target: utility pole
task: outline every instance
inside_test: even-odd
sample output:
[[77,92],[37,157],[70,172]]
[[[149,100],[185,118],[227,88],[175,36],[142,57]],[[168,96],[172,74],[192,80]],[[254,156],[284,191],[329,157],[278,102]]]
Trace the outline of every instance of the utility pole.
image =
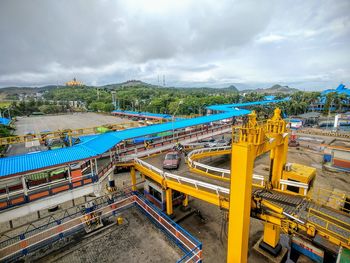
[[116,91],[111,91],[112,97],[112,103],[114,107],[115,111],[117,109],[116,96]]

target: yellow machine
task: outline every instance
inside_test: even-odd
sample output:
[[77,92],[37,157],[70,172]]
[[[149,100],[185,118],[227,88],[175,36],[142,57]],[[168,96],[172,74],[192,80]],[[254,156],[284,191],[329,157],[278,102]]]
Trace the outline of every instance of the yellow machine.
[[[134,167],[142,174],[160,185],[166,192],[166,211],[168,215],[173,214],[171,192],[175,190],[189,196],[200,199],[228,210],[228,241],[227,262],[247,262],[250,216],[264,221],[264,235],[259,247],[273,255],[278,255],[281,249],[280,240],[280,233],[283,232],[289,235],[299,235],[311,241],[317,235],[326,241],[336,245],[350,248],[350,223],[342,221],[338,218],[345,218],[350,221],[348,216],[339,211],[321,206],[311,199],[310,193],[317,169],[298,164],[287,164],[288,139],[289,135],[285,122],[281,117],[281,112],[277,107],[274,111],[274,116],[264,124],[259,124],[256,119],[256,115],[254,111],[249,115],[247,120],[242,127],[233,129],[233,141],[231,149],[231,165],[230,176],[224,179],[229,182],[231,189],[216,187],[215,191],[204,184],[199,188],[197,184],[201,181],[192,182],[187,178],[169,174],[162,174],[162,171],[141,160],[135,160]],[[253,184],[253,174],[254,162],[257,157],[269,152],[270,161],[269,177],[262,185]],[[197,153],[192,160],[197,160],[211,155],[215,156],[230,153],[226,148],[220,151],[207,152],[203,151]],[[209,173],[207,165],[206,171],[191,170],[218,180],[219,176]],[[136,182],[134,168],[131,172],[132,184]]]
[[[273,117],[267,121],[266,125],[258,125],[254,110],[248,117],[248,122],[243,124],[243,126],[240,130],[238,141],[232,145],[230,192],[229,220],[228,251],[227,262],[246,262],[248,253],[248,244],[250,215],[252,210],[256,212],[256,217],[264,220],[265,222],[263,241],[261,246],[273,254],[278,254],[281,249],[279,242],[282,218],[286,216],[282,208],[267,201],[258,196],[252,194],[252,180],[254,161],[256,157],[270,150],[270,172],[268,184],[268,188],[281,191],[301,193],[306,195],[311,187],[315,174],[315,168],[294,164],[285,171],[286,165],[288,146],[288,133],[285,122],[281,117],[279,108],[275,109]],[[287,183],[295,185],[292,192],[289,184],[286,189],[281,184],[281,179]],[[298,187],[299,186],[306,186],[306,188]],[[297,221],[299,218],[292,218]],[[261,211],[257,211],[258,207]]]

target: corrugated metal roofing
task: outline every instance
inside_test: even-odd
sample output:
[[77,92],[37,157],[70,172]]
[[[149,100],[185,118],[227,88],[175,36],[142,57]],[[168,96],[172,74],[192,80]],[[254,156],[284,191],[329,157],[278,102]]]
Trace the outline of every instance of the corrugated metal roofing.
[[93,158],[107,151],[120,142],[120,141],[167,131],[184,128],[230,118],[243,115],[250,113],[250,110],[240,109],[233,109],[232,107],[246,106],[279,102],[277,99],[272,101],[264,101],[239,104],[224,105],[210,106],[213,107],[219,107],[226,110],[222,113],[213,115],[175,121],[162,124],[158,124],[149,126],[129,129],[121,131],[111,132],[92,137],[85,141],[77,145],[70,147],[22,155],[0,158],[0,176],[6,176],[14,174],[27,172],[57,165],[76,161],[89,158]]
[[289,100],[289,98],[283,98],[285,99],[275,100],[269,100],[253,102],[241,103],[230,104],[220,105],[214,105],[206,107],[208,109],[212,110],[225,112],[234,111],[239,107],[253,106],[256,105],[263,105],[271,103],[276,103]]
[[127,111],[119,110],[115,110],[111,112],[114,113],[121,113],[127,115],[137,116],[144,117],[154,117],[158,118],[171,119],[172,117],[171,115],[167,114],[163,114],[153,113],[145,112]]

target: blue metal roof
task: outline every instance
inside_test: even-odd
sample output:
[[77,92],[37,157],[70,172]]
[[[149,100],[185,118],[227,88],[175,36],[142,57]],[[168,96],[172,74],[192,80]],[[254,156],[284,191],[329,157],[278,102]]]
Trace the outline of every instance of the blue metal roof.
[[171,119],[172,117],[171,115],[167,114],[161,114],[155,113],[143,112],[129,111],[119,110],[115,110],[111,112],[114,113],[122,113],[132,115],[136,115],[142,117],[154,117],[158,118]]
[[235,111],[237,107],[242,107],[258,105],[263,105],[271,103],[276,103],[289,100],[289,98],[283,98],[285,99],[275,100],[269,100],[253,102],[239,103],[232,104],[218,105],[214,105],[206,107],[208,109],[217,111],[226,112]]
[[61,164],[74,162],[85,159],[94,158],[104,153],[123,140],[135,138],[159,133],[175,129],[179,129],[208,123],[220,120],[248,114],[249,110],[234,108],[232,107],[246,106],[278,102],[281,100],[275,100],[271,101],[265,101],[225,105],[210,106],[223,109],[224,113],[194,118],[190,119],[178,120],[174,122],[170,122],[125,130],[105,133],[94,137],[92,136],[81,143],[70,147],[46,151],[9,157],[0,158],[0,176],[6,176],[14,174],[27,172],[48,167],[56,166]]
[[[335,92],[336,93],[341,94],[345,94],[346,96],[350,96],[350,89],[345,88],[345,85],[344,84],[340,84],[336,89],[329,89],[325,90],[321,93],[321,97],[323,97],[327,95],[329,93]],[[322,103],[324,103],[323,101]]]
[[11,121],[11,119],[6,118],[2,118],[1,116],[0,121],[0,125],[5,125],[5,126],[9,125],[9,124]]

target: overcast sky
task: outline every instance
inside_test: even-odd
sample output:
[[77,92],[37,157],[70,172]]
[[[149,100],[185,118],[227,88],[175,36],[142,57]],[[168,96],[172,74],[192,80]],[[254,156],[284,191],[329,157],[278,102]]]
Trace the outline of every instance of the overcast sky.
[[105,0],[97,1],[79,0],[0,0],[0,87],[15,85],[22,86],[37,86],[49,84],[61,84],[74,77],[90,85],[99,85],[122,82],[131,79],[136,79],[155,84],[165,75],[166,86],[225,86],[232,83],[238,83],[240,87],[267,87],[271,84],[278,83],[301,89],[312,90],[330,88],[342,81],[350,87],[350,0],[332,0],[328,1],[316,0],[251,1],[247,0],[235,1],[211,0],[182,1],[129,0],[125,1]]

